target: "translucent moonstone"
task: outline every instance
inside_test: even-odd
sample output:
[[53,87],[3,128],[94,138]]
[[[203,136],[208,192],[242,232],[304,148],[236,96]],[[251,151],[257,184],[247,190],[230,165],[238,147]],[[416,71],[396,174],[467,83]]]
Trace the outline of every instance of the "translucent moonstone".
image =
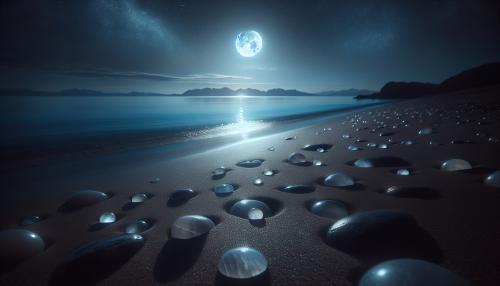
[[373,162],[372,162],[368,159],[361,158],[363,159],[359,159],[354,162],[354,166],[360,168],[370,168],[374,167]]
[[231,206],[229,212],[234,215],[245,219],[249,218],[251,211],[256,209],[262,212],[262,217],[268,217],[273,215],[272,209],[265,203],[261,201],[252,199],[244,199],[239,201],[238,201]]
[[398,169],[397,171],[397,175],[403,176],[407,176],[410,175],[410,171],[407,169]]
[[245,160],[238,163],[236,165],[240,167],[249,168],[254,168],[260,166],[262,164],[263,160],[257,159],[252,159],[250,160]]
[[72,208],[80,208],[85,206],[92,205],[107,199],[109,198],[107,194],[99,191],[91,190],[84,190],[78,192],[71,197],[67,202],[68,206]]
[[418,135],[428,135],[432,134],[433,131],[432,128],[426,127],[428,128],[424,128],[418,131]]
[[263,178],[258,177],[253,179],[253,183],[254,185],[258,185],[259,186],[264,184],[263,180],[261,179]]
[[326,234],[327,243],[335,248],[349,253],[361,249],[367,253],[380,251],[380,243],[388,244],[397,243],[406,233],[420,229],[412,216],[404,212],[393,210],[382,210],[359,212],[340,219],[330,226]]
[[396,259],[383,262],[376,265],[369,269],[362,277],[358,285],[363,286],[383,285],[386,286],[399,286],[403,285],[408,286],[434,285],[447,286],[466,286],[470,284],[457,275],[438,265],[421,260],[411,259]]
[[314,191],[315,189],[315,187],[314,186],[306,185],[289,185],[282,188],[279,188],[280,191],[288,193],[299,194],[309,193]]
[[266,176],[272,176],[274,175],[274,171],[270,169],[265,169],[262,174]]
[[384,143],[380,144],[378,146],[379,149],[388,149],[388,144]]
[[315,214],[319,216],[334,219],[340,219],[344,217],[348,216],[349,213],[346,205],[342,202],[338,200],[321,200],[316,202],[310,207],[310,211]]
[[219,261],[218,268],[219,272],[226,277],[234,279],[249,279],[258,276],[266,271],[268,266],[268,263],[264,255],[255,249],[247,247],[237,247],[229,250],[225,252]]
[[175,239],[191,239],[205,234],[211,230],[215,226],[214,222],[210,219],[206,217],[198,215],[189,215],[183,216],[175,220],[171,228],[171,237]]
[[313,165],[316,166],[322,166],[323,164],[321,160],[313,160]]
[[100,215],[99,222],[103,224],[107,224],[112,223],[116,221],[116,215],[112,212],[106,212]]
[[471,164],[467,161],[462,159],[452,159],[445,161],[441,166],[441,170],[446,171],[456,171],[472,169],[472,168]]
[[347,148],[348,150],[353,151],[359,151],[360,149],[360,148],[354,145],[349,145]]
[[178,189],[173,192],[169,197],[168,204],[171,205],[180,205],[186,202],[197,195],[197,194],[194,190],[190,189]]
[[139,219],[129,222],[126,226],[124,232],[127,234],[138,234],[143,232],[148,229],[149,229],[150,226],[149,225],[146,221]]
[[488,175],[484,181],[485,184],[490,186],[500,188],[500,171],[496,171]]
[[134,203],[140,203],[145,201],[149,199],[149,197],[144,193],[137,193],[139,194],[134,194],[131,198],[131,202]]
[[324,152],[327,150],[328,150],[334,145],[328,144],[306,144],[302,149],[307,151],[311,151]]
[[261,210],[257,208],[253,208],[249,210],[248,215],[248,219],[251,220],[260,220],[264,218],[264,214],[263,214],[262,210]]
[[226,184],[221,184],[214,187],[213,190],[216,194],[229,194],[235,191],[235,189],[233,185],[224,183]]
[[324,185],[334,187],[345,187],[354,185],[354,180],[349,176],[344,173],[340,172],[334,172],[324,178],[323,183]]
[[25,226],[33,224],[38,222],[42,220],[43,219],[39,216],[35,215],[33,216],[31,216],[23,218],[21,222],[21,225]]
[[9,229],[0,231],[0,266],[9,266],[14,265],[23,261],[44,251],[45,247],[45,244],[42,238],[35,233],[31,231],[23,229]]
[[212,176],[220,176],[225,175],[225,174],[227,170],[226,168],[221,166],[217,168],[212,171]]
[[66,260],[68,264],[75,263],[76,261],[80,261],[89,267],[99,264],[101,267],[109,265],[123,257],[130,256],[139,250],[144,244],[145,240],[140,234],[122,234],[107,239],[97,240],[83,245],[74,250],[68,259]]
[[295,153],[291,153],[288,158],[288,162],[292,164],[302,164],[306,162],[306,158],[303,154],[294,152]]

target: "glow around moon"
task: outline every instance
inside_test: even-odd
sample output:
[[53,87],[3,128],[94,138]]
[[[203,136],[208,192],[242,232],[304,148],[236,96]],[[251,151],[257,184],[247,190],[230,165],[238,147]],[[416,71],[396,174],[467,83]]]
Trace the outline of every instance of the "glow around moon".
[[236,38],[235,43],[236,49],[241,56],[246,57],[252,57],[259,53],[262,48],[262,39],[259,33],[255,31],[246,31],[238,34]]

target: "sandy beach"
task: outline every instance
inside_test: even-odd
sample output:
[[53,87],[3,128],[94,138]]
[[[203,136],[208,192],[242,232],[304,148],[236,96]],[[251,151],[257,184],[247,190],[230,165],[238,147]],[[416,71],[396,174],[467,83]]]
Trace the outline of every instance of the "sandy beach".
[[[45,242],[44,251],[4,270],[0,277],[0,285],[70,285],[87,284],[110,285],[207,285],[235,283],[222,278],[218,271],[219,260],[226,250],[242,246],[254,247],[267,258],[268,270],[252,283],[274,285],[355,285],[366,270],[377,263],[394,258],[417,258],[435,263],[462,277],[472,285],[495,285],[500,279],[498,258],[500,235],[498,225],[500,198],[499,189],[484,184],[485,177],[500,169],[500,102],[497,88],[491,88],[403,101],[355,111],[321,123],[262,137],[254,138],[191,155],[172,159],[159,152],[153,161],[125,161],[121,164],[96,166],[90,170],[79,171],[75,166],[69,174],[60,169],[39,172],[33,175],[1,176],[2,199],[0,203],[2,229],[23,228],[37,233]],[[363,248],[336,247],[327,241],[327,228],[338,220],[316,215],[310,211],[310,204],[325,199],[344,201],[350,216],[369,211],[388,209],[404,212],[415,220],[418,230],[409,237],[403,228],[389,226],[377,242],[371,242],[368,237]],[[61,273],[63,265],[74,249],[89,242],[122,234],[126,224],[134,219],[144,219],[152,226],[141,234],[145,243],[129,257],[104,259],[102,265],[88,264],[85,271],[69,276]],[[201,215],[210,218],[216,224],[207,234],[198,239],[186,242],[177,242],[170,237],[170,230],[175,220],[183,215]],[[231,214],[229,208],[240,199],[255,199],[268,203],[273,213],[257,223]],[[109,199],[71,212],[60,207],[76,192],[89,189],[101,191],[109,195]],[[324,178],[335,172],[341,172],[354,179],[355,185],[348,187],[333,187],[324,185]],[[179,207],[168,205],[169,197],[176,189],[193,189],[197,194]],[[472,165],[472,169],[448,172],[440,169],[441,163],[454,158],[466,160]],[[223,182],[238,187],[229,195],[222,197],[215,194],[212,189]],[[104,211],[117,213],[117,222],[97,227],[99,217]],[[308,162],[297,166],[286,160],[294,152],[301,152]],[[130,205],[130,197],[138,193],[145,193],[150,198],[139,204]],[[42,216],[40,221],[26,226],[19,225],[22,218],[34,215]],[[324,152],[302,150],[306,144],[326,144]],[[239,167],[237,162],[259,159],[262,163],[252,168]],[[374,165],[368,168],[358,168],[352,163],[363,157]],[[228,169],[222,178],[212,178],[212,171],[222,165]],[[282,188],[292,185],[310,186],[307,191],[289,192]],[[384,191],[391,186],[407,189],[395,195]],[[408,169],[410,176],[396,175],[397,169]],[[423,128],[432,128],[432,134],[417,134]],[[265,169],[275,170],[273,177],[262,175]],[[258,176],[264,181],[261,186],[252,182]],[[359,146],[360,150],[348,150],[349,145]],[[314,166],[313,160],[321,160],[322,166]]]

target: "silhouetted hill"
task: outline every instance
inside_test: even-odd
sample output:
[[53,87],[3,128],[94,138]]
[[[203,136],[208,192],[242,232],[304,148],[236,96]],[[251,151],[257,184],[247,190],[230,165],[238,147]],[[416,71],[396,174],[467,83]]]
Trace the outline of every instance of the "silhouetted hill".
[[328,96],[342,96],[353,97],[358,95],[362,95],[371,94],[375,92],[372,90],[360,89],[356,89],[350,88],[352,89],[338,90],[325,91],[317,93],[316,92],[317,95]]
[[483,87],[500,84],[500,63],[488,63],[490,64],[485,64],[478,67],[467,70],[454,76],[447,79],[441,83],[439,89],[444,92],[447,91],[454,91],[458,90],[475,88],[479,87]]
[[409,98],[432,95],[439,93],[453,92],[468,89],[485,87],[489,86],[500,85],[500,63],[488,63],[462,72],[445,80],[439,84],[412,82],[390,82],[384,85],[380,91],[378,92],[367,95],[359,95],[355,97],[358,99],[400,99]]
[[380,99],[387,99],[410,98],[424,95],[433,94],[437,89],[438,85],[430,83],[408,82],[389,82],[383,86],[380,92],[373,93],[368,95],[359,95],[355,97],[358,99],[371,99],[375,98]]

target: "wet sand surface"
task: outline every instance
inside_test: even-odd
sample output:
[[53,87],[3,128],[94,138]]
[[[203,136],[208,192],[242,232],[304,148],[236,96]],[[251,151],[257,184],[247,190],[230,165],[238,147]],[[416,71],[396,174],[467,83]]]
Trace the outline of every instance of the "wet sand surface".
[[[207,285],[235,283],[223,278],[218,269],[219,260],[227,249],[244,246],[255,248],[264,255],[268,263],[267,271],[249,283],[277,285],[355,285],[366,270],[377,263],[395,258],[417,258],[435,263],[462,277],[473,285],[496,285],[500,280],[498,257],[500,236],[498,221],[500,217],[500,189],[483,183],[486,177],[500,168],[500,100],[496,89],[462,94],[441,95],[430,98],[411,100],[350,113],[344,116],[311,126],[251,140],[172,160],[158,160],[111,167],[107,166],[50,178],[25,181],[15,177],[2,177],[1,229],[24,228],[39,234],[46,244],[44,251],[4,270],[0,278],[0,285],[95,284],[106,285]],[[144,219],[151,227],[140,234],[145,240],[139,249],[119,251],[104,258],[102,264],[82,262],[81,266],[94,274],[77,271],[68,276],[61,274],[61,267],[75,248],[91,241],[113,237],[122,234],[127,223],[134,219]],[[339,219],[321,217],[310,211],[310,204],[323,199],[343,201],[350,215],[358,215],[364,212],[389,209],[408,214],[410,218],[382,225],[374,222],[369,233],[340,234],[333,238],[327,236],[327,229]],[[193,240],[179,241],[170,237],[170,230],[176,219],[184,215],[201,215],[210,218],[216,224],[209,232]],[[270,215],[257,223],[231,214],[229,208],[240,199],[256,199],[268,204],[272,210]],[[109,199],[75,210],[62,207],[75,192],[88,189],[108,193]],[[191,188],[198,194],[178,206],[167,205],[170,196],[176,189]],[[355,185],[342,187],[325,185],[324,178],[335,172],[341,172],[353,179]],[[472,168],[459,171],[443,171],[441,164],[452,158],[467,160]],[[211,189],[223,183],[232,184],[237,190],[226,196],[217,196]],[[118,219],[115,223],[97,227],[99,216],[104,212],[115,212]],[[28,226],[19,226],[21,218],[38,214],[44,219]],[[293,151],[303,154],[307,162],[292,165],[287,159]],[[254,159],[264,160],[258,166],[249,168],[237,166],[238,162]],[[144,193],[150,198],[141,203],[131,204],[130,197],[137,193]],[[283,187],[290,185],[304,185],[309,187],[305,191],[287,192]],[[212,178],[212,171],[222,165],[229,170],[222,176]],[[368,168],[356,168],[355,161],[364,158],[374,166]],[[311,150],[301,149],[308,144],[330,144]],[[409,169],[410,176],[396,175],[397,169]],[[265,169],[277,170],[273,176],[262,175]],[[431,128],[432,134],[417,134],[423,128]],[[255,177],[263,178],[263,185],[253,185]],[[391,185],[400,188],[395,192],[385,192]],[[361,147],[358,151],[347,150],[349,145]],[[322,166],[312,164],[313,160],[321,160]]]

